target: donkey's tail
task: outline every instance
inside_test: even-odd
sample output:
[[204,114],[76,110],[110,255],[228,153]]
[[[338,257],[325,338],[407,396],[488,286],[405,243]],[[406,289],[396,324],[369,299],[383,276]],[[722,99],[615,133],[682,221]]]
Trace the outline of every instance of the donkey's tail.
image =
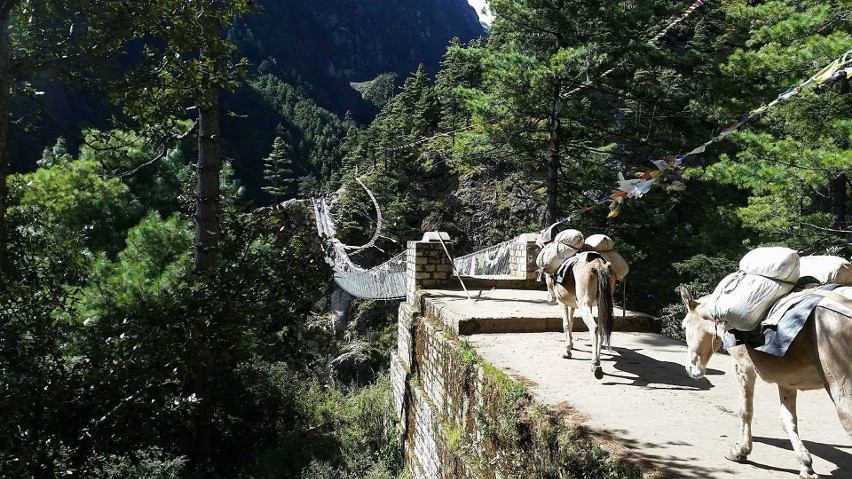
[[597,276],[597,296],[598,324],[601,329],[603,344],[607,349],[610,349],[610,338],[614,325],[613,299],[611,285],[611,272],[609,263],[605,263],[595,268]]

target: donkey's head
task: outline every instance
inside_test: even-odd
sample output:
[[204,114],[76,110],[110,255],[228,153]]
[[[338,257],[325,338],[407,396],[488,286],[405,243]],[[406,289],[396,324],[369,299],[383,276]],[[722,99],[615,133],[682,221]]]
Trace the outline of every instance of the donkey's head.
[[710,357],[718,350],[722,343],[721,337],[724,330],[713,318],[704,305],[701,304],[701,300],[696,301],[686,286],[681,286],[681,297],[687,309],[687,313],[682,323],[688,347],[688,356],[685,368],[690,376],[697,379],[703,377]]

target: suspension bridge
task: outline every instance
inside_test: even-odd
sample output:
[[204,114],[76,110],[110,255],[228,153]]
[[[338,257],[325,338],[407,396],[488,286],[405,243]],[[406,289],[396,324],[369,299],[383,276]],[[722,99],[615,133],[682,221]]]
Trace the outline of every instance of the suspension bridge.
[[[323,198],[313,201],[318,234],[327,242],[328,250],[325,261],[334,269],[334,281],[345,291],[355,297],[365,299],[391,300],[406,298],[406,252],[399,253],[383,263],[368,269],[361,267],[352,260],[352,254],[375,246],[375,242],[382,234],[383,220],[380,206],[372,193],[360,179],[355,179],[365,190],[373,202],[376,212],[376,228],[373,236],[368,243],[360,246],[347,245],[338,239],[331,205]],[[451,259],[457,276],[496,276],[509,275],[511,267],[511,246],[515,242],[514,238],[473,253]]]

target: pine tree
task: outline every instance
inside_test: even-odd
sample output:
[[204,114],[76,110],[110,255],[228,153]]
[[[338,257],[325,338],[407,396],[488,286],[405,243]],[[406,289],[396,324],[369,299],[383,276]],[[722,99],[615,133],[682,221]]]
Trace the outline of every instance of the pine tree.
[[[43,0],[36,2],[20,0],[0,1],[0,278],[2,278],[6,241],[6,213],[9,205],[7,180],[11,162],[8,140],[10,111],[13,99],[33,95],[32,79],[42,76],[53,81],[90,85],[99,83],[97,76],[102,74],[107,65],[118,63],[113,60],[124,53],[126,44],[141,37],[139,25],[149,12],[149,4],[141,2],[115,2],[103,0]],[[93,69],[96,64],[101,69]]]
[[273,148],[270,154],[263,160],[264,164],[264,178],[267,184],[261,189],[272,197],[273,202],[278,203],[293,193],[293,179],[292,162],[289,157],[290,146],[279,136],[273,141]]
[[467,46],[462,45],[458,38],[454,38],[449,45],[441,63],[441,69],[435,79],[435,90],[440,104],[441,112],[440,129],[445,131],[454,130],[466,126],[470,123],[472,115],[462,96],[464,90],[481,86],[483,76],[481,58],[484,44],[481,39],[472,40]]
[[582,185],[566,185],[561,178],[570,170],[583,170],[586,178],[612,157],[610,145],[630,141],[626,119],[643,119],[628,102],[623,90],[633,88],[623,72],[589,87],[583,85],[600,73],[632,58],[640,58],[649,47],[642,41],[653,18],[653,1],[624,4],[615,9],[610,4],[572,0],[493,0],[490,6],[496,17],[483,58],[483,85],[481,90],[468,95],[468,105],[487,134],[494,156],[508,158],[523,170],[534,171],[545,165],[547,203],[546,222],[554,222],[559,215],[558,198],[568,196],[582,199]]
[[142,58],[129,76],[128,83],[135,83],[145,87],[125,88],[115,94],[113,100],[122,105],[129,116],[150,129],[182,118],[186,115],[185,102],[192,101],[195,105],[197,136],[195,223],[196,231],[194,268],[198,274],[212,273],[219,253],[220,174],[222,170],[221,145],[221,92],[238,88],[243,72],[243,62],[233,57],[234,46],[226,34],[226,29],[238,18],[253,10],[254,4],[249,0],[234,0],[227,2],[156,0],[144,3],[148,6],[148,17],[138,23],[148,39]]
[[[786,101],[779,103],[729,137],[728,148],[735,147],[704,172],[696,172],[695,176],[738,187],[749,194],[748,203],[736,208],[737,215],[746,227],[758,233],[763,242],[779,242],[811,252],[825,252],[833,245],[845,245],[850,231],[848,216],[850,192],[848,173],[852,167],[852,95],[848,95],[848,84],[841,78],[832,85],[812,85]],[[735,8],[729,14],[730,30],[748,39],[746,46],[731,53],[722,69],[722,79],[736,86],[727,97],[718,99],[716,105],[723,118],[735,119],[772,100],[791,86],[796,86],[847,51],[852,43],[852,27],[848,21],[848,2],[844,0],[826,1],[780,0]]]

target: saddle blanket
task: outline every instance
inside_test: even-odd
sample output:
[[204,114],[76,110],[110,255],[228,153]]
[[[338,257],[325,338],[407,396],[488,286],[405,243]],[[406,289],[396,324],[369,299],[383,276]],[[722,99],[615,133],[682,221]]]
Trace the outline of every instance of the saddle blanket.
[[[802,291],[787,295],[773,305],[766,319],[761,322],[760,330],[742,332],[738,331],[727,332],[723,338],[723,342],[726,349],[735,345],[745,343],[754,346],[756,350],[779,357],[783,356],[796,336],[800,332],[811,313],[818,306],[834,311],[852,318],[852,309],[845,306],[829,298],[811,293],[807,291]],[[852,298],[852,288],[834,284],[819,286],[820,289],[834,292],[847,298]]]
[[561,264],[555,274],[555,280],[557,284],[562,284],[564,279],[571,274],[573,267],[580,259],[591,260],[597,258],[604,258],[600,253],[592,251],[585,251],[587,252],[582,252],[568,258]]

